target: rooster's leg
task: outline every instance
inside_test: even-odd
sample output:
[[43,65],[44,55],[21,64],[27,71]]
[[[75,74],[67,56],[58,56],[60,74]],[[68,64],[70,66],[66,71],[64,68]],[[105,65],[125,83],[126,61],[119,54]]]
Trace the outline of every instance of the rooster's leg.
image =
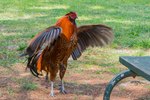
[[51,81],[51,87],[50,96],[54,97],[54,85],[53,87],[54,83],[55,82]]
[[60,87],[59,90],[60,88],[60,93],[66,94],[68,92],[65,91],[63,79],[66,69],[66,68],[62,63],[60,66],[60,73],[59,73],[61,81]]
[[60,91],[60,93],[64,94],[68,93],[65,91],[64,84],[63,79],[62,81],[61,79]]
[[45,87],[48,88],[49,86],[49,81],[48,77],[48,73],[47,71],[45,78]]
[[58,71],[58,67],[56,66],[51,68],[55,68],[56,69],[51,69],[50,72],[49,76],[50,74],[51,86],[50,96],[54,97],[54,82]]
[[45,77],[45,81],[48,81],[48,72],[47,72]]

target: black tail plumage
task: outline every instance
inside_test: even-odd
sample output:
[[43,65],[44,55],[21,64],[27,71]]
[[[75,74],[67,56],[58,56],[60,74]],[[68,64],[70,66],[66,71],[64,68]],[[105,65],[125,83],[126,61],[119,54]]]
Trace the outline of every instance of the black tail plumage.
[[42,75],[38,73],[37,70],[37,61],[40,56],[41,53],[38,52],[34,54],[30,57],[28,57],[27,69],[28,68],[29,68],[31,72],[34,76],[39,77],[39,75]]

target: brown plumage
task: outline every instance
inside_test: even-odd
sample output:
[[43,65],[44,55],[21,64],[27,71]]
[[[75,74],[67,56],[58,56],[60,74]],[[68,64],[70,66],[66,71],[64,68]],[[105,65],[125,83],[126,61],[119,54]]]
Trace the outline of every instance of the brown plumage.
[[55,79],[58,72],[59,70],[59,74],[61,81],[61,85],[60,92],[65,93],[64,85],[62,80],[64,76],[67,66],[67,61],[71,54],[74,60],[75,60],[80,57],[82,53],[87,47],[92,46],[92,47],[97,46],[103,46],[109,43],[113,40],[113,33],[111,28],[107,26],[103,25],[86,25],[78,27],[76,25],[75,19],[77,18],[77,14],[74,12],[70,12],[67,14],[59,19],[55,25],[50,27],[36,35],[31,41],[29,45],[26,50],[24,55],[29,55],[27,67],[29,68],[33,75],[38,76],[42,71],[46,71],[50,76],[49,75],[51,82],[51,91],[50,95],[54,97],[53,88],[53,83]]

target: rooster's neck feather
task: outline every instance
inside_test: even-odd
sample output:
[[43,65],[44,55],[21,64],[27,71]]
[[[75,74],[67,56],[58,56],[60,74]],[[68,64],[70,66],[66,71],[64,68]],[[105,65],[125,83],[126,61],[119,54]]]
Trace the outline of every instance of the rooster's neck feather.
[[74,19],[74,21],[68,18],[70,17],[67,16],[65,16],[61,18],[57,21],[56,26],[58,26],[62,28],[62,32],[66,37],[68,40],[71,40],[72,35],[76,32],[76,24]]

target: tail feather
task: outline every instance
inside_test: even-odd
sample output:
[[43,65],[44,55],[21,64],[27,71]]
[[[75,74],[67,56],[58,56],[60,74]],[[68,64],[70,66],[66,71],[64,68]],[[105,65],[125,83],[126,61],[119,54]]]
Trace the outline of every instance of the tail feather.
[[37,63],[37,71],[40,72],[41,71],[41,67],[42,57],[43,53],[42,52],[38,58]]
[[37,77],[42,74],[38,73],[37,62],[41,54],[42,53],[38,52],[34,54],[32,55],[34,56],[29,57],[28,60],[27,66],[30,70],[33,75]]

